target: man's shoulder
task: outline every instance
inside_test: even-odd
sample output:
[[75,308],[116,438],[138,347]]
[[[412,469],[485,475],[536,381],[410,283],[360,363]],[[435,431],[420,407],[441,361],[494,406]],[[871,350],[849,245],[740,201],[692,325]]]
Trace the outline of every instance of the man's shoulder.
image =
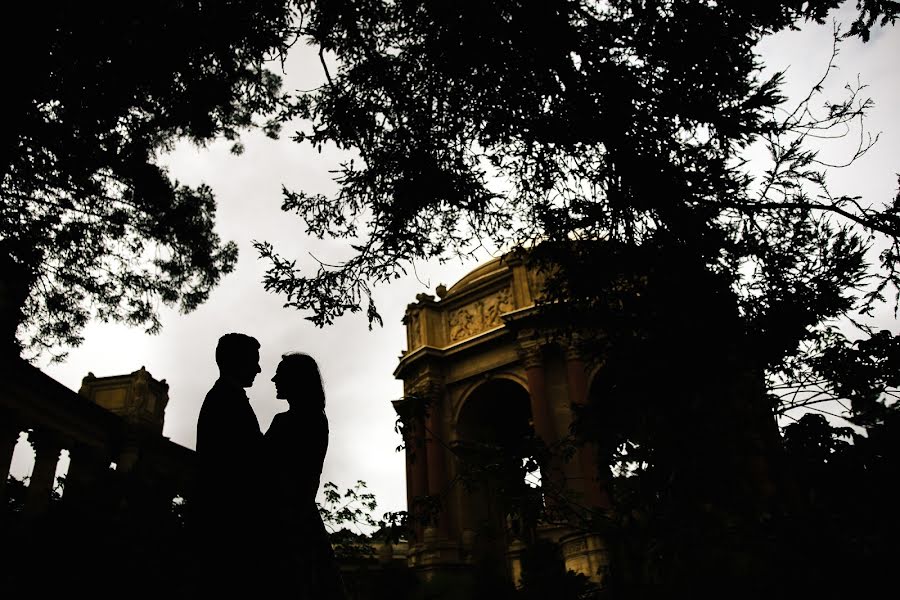
[[218,423],[224,421],[230,421],[237,418],[236,414],[242,413],[241,407],[242,403],[247,403],[247,397],[241,388],[236,390],[218,380],[207,393],[201,406],[198,418],[198,428],[202,428],[204,423]]
[[207,394],[207,397],[214,396],[244,396],[245,394],[242,388],[232,384],[225,380],[220,378],[221,379],[217,379]]
[[217,447],[213,452],[230,451],[243,448],[248,444],[255,444],[262,437],[256,416],[243,389],[225,384],[219,379],[208,392],[202,404],[197,423],[197,448],[199,453],[202,446],[205,452]]
[[204,406],[216,406],[229,403],[229,401],[248,401],[246,393],[242,388],[226,383],[219,378],[207,393],[204,400]]
[[218,380],[209,390],[206,394],[203,402],[201,406],[201,414],[214,410],[220,407],[220,403],[216,401],[228,395],[219,384]]

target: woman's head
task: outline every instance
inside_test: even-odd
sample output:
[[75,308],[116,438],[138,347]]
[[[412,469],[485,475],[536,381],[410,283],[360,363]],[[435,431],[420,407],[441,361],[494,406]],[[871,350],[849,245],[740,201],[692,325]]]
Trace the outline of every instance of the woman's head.
[[304,405],[308,403],[319,408],[324,408],[325,404],[324,390],[320,373],[316,362],[311,356],[301,353],[289,353],[284,355],[276,370],[276,374],[272,379],[276,386],[276,397],[287,400],[289,404],[299,403]]

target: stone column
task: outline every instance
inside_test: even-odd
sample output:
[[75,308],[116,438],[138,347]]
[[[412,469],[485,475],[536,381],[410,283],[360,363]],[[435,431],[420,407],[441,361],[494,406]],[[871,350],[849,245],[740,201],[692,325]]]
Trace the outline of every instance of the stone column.
[[56,469],[62,446],[58,438],[49,432],[34,431],[29,434],[29,440],[35,452],[35,461],[26,494],[25,513],[31,516],[39,515],[45,513],[48,509],[55,480]]
[[137,431],[129,431],[122,442],[116,458],[116,470],[121,474],[127,474],[133,471],[139,460],[144,439]]
[[[412,443],[414,447],[411,456],[412,483],[411,488],[412,502],[409,508],[411,517],[414,521],[414,526],[417,541],[421,542],[424,538],[424,519],[422,515],[424,508],[423,503],[428,494],[427,479],[427,464],[424,435],[416,433],[413,438]],[[424,422],[420,421],[417,425],[418,430],[424,432]]]
[[417,542],[422,543],[424,528],[420,517],[418,502],[428,494],[428,479],[425,434],[425,426],[424,413],[417,397],[408,397],[394,402],[394,409],[405,423],[404,439],[406,460],[407,484],[407,502],[410,524]]
[[92,509],[96,507],[101,494],[100,487],[105,484],[109,469],[110,459],[109,453],[105,448],[81,444],[73,446],[70,450],[70,464],[66,479],[66,484],[64,490],[64,500],[68,506],[84,509]]
[[[520,357],[524,363],[531,404],[532,420],[536,435],[551,449],[558,441],[555,422],[553,412],[547,392],[545,372],[541,348],[538,343],[527,343],[520,346]],[[560,462],[557,456],[551,454],[550,459],[541,465],[542,485],[545,506],[551,509],[559,506],[558,500],[563,493],[564,477]]]
[[[428,413],[426,433],[427,474],[428,488],[428,495],[443,502],[446,491],[446,450],[441,417],[441,388],[436,384],[431,383],[423,388],[421,395],[428,401]],[[448,533],[446,507],[442,503],[437,514],[433,515],[431,522],[436,534],[439,538],[446,538]]]
[[19,426],[17,425],[13,415],[8,413],[1,413],[0,417],[3,421],[0,421],[0,502],[6,502],[6,488],[9,471],[15,448],[17,444],[20,432]]
[[[408,437],[404,436],[405,465],[406,485],[408,520],[408,524],[412,531],[412,537],[417,539],[417,530],[412,511],[414,503],[414,495],[413,490],[414,484],[413,479],[414,475],[413,464],[414,457],[410,445],[410,441]],[[415,540],[411,538],[409,546],[412,546]]]
[[519,352],[525,367],[531,405],[532,418],[536,434],[549,446],[557,442],[557,438],[554,419],[546,389],[546,380],[541,350],[538,344],[523,345]]
[[[600,474],[597,458],[597,449],[593,444],[585,443],[578,448],[578,455],[584,486],[585,503],[588,507],[595,508],[599,507],[606,508],[610,506],[608,493],[604,484],[599,478]],[[587,382],[584,363],[578,349],[569,347],[566,353],[567,378],[569,395],[569,399],[572,405],[583,406],[587,403]]]

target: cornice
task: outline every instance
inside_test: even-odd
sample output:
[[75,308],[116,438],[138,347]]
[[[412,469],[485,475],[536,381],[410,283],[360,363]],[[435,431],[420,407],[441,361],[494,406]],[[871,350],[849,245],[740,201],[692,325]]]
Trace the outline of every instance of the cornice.
[[415,365],[416,366],[430,358],[442,359],[466,352],[474,348],[501,338],[508,336],[510,332],[504,324],[460,341],[454,343],[444,348],[439,348],[432,346],[422,346],[402,357],[393,374],[396,379],[403,379],[403,374]]

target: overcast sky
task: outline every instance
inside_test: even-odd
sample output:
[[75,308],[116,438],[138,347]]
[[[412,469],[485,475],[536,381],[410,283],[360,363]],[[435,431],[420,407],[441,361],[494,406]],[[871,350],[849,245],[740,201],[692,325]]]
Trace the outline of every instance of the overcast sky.
[[[201,149],[183,143],[164,159],[174,177],[188,185],[207,183],[218,199],[218,231],[223,239],[236,241],[241,251],[237,268],[212,293],[207,303],[187,316],[163,309],[163,331],[154,337],[122,325],[91,323],[85,331],[85,344],[71,351],[66,363],[38,366],[75,391],[89,370],[99,377],[127,373],[144,366],[156,379],[166,379],[170,386],[164,434],[179,444],[194,448],[197,418],[203,398],[217,376],[213,350],[220,335],[236,330],[256,337],[261,342],[261,374],[248,392],[262,428],[266,429],[276,413],[286,409],[270,381],[281,354],[292,349],[307,352],[318,360],[324,377],[331,437],[322,479],[345,487],[362,478],[378,498],[378,511],[406,509],[403,455],[394,451],[400,440],[393,430],[395,416],[389,402],[401,396],[402,384],[391,376],[406,341],[401,321],[405,307],[420,292],[432,292],[440,282],[450,286],[476,264],[417,265],[416,273],[376,290],[376,300],[385,325],[370,332],[364,315],[351,315],[324,329],[317,329],[295,310],[282,308],[283,299],[263,291],[261,280],[266,265],[258,260],[250,240],[259,239],[272,242],[280,252],[309,265],[308,252],[332,263],[347,253],[342,243],[307,239],[301,220],[280,211],[281,187],[329,194],[336,189],[331,172],[342,158],[338,153],[311,149],[284,139],[274,142],[255,132],[243,137],[244,155],[232,156],[225,141]],[[845,42],[831,81],[834,90],[859,76],[876,102],[868,125],[883,134],[879,143],[860,163],[831,178],[837,193],[862,194],[867,201],[887,201],[896,194],[900,152],[900,78],[896,75],[900,52],[900,30],[876,31],[867,45],[855,39]],[[792,95],[808,89],[822,73],[831,51],[831,25],[809,27],[770,38],[761,48],[768,69],[787,69],[788,90]],[[320,84],[321,72],[317,56],[301,45],[293,48],[286,64],[285,84],[288,89],[310,89]],[[28,445],[20,440],[11,473],[20,477],[30,472],[32,461]],[[896,331],[893,318],[887,312],[879,318],[882,326]],[[68,460],[62,460],[59,472],[64,472]]]

